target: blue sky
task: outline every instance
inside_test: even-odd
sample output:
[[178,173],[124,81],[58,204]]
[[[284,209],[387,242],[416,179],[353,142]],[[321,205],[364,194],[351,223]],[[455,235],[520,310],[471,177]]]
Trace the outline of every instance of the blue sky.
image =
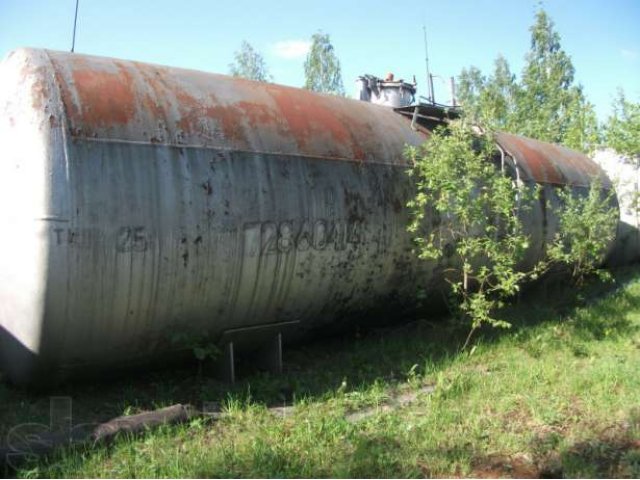
[[[411,2],[328,0],[317,1],[183,0],[80,0],[76,52],[117,57],[227,74],[234,52],[244,38],[262,53],[276,82],[294,86],[302,86],[304,54],[310,36],[318,29],[330,34],[341,62],[346,91],[352,95],[357,75],[368,73],[383,76],[387,71],[409,80],[415,73],[419,84],[419,94],[425,95],[425,67],[422,24],[427,26],[431,71],[444,77],[458,74],[464,66],[476,65],[489,74],[494,59],[500,53],[506,57],[515,73],[520,74],[530,39],[529,30],[538,2],[534,0],[415,0]],[[606,120],[617,86],[623,87],[630,98],[640,101],[640,0],[547,0],[543,5],[555,23],[565,49],[574,61],[577,81],[583,85],[588,99],[595,105],[600,121]],[[75,0],[0,0],[0,57],[17,47],[28,46],[64,50],[70,49]],[[448,98],[444,83],[435,81],[436,99],[443,102]]]

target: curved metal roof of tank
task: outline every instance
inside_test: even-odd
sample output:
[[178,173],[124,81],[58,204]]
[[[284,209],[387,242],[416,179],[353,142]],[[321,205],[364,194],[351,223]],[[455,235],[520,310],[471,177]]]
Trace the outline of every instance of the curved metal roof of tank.
[[[604,188],[611,188],[612,184],[605,172],[592,160],[584,154],[557,144],[553,144],[504,132],[497,132],[495,136],[496,142],[515,160],[524,178],[543,184],[581,186],[588,187],[595,176],[599,178]],[[461,116],[461,109],[456,106],[448,106],[436,104],[421,104],[397,108],[395,110],[406,118],[413,118],[425,131],[430,131],[441,125],[445,125]]]
[[540,183],[556,185],[567,185],[588,187],[595,177],[599,178],[603,187],[608,188],[612,187],[611,181],[602,168],[584,154],[557,144],[552,144],[520,136],[501,132],[497,132],[496,137],[497,143],[516,161],[518,166],[528,178]]
[[424,142],[426,136],[409,128],[409,121],[398,116],[392,109],[355,100],[320,94],[301,89],[215,74],[130,61],[52,51],[47,51],[59,85],[71,136],[77,138],[155,143],[179,147],[209,147],[219,149],[314,157],[325,159],[404,164],[403,151],[406,144],[416,145]]
[[[141,142],[179,147],[193,147],[318,158],[402,165],[406,164],[403,154],[405,145],[418,145],[424,142],[433,126],[417,132],[410,127],[412,107],[393,109],[364,102],[290,87],[215,74],[131,61],[46,50],[46,55],[50,61],[59,87],[71,137],[100,141]],[[500,132],[496,134],[497,143],[515,159],[525,176],[539,183],[562,185],[588,186],[594,176],[600,177],[605,187],[612,186],[603,170],[585,155],[561,146]]]

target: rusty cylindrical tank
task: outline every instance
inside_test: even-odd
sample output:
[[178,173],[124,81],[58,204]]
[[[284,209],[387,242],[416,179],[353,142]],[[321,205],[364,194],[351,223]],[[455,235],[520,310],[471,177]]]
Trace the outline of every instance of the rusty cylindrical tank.
[[[346,322],[380,308],[413,305],[418,281],[439,284],[434,265],[415,260],[404,207],[412,192],[403,155],[404,146],[423,143],[429,132],[412,130],[410,119],[382,106],[275,85],[144,63],[25,48],[7,55],[0,67],[0,219],[3,229],[0,248],[0,365],[16,383],[33,383],[74,373],[131,364],[169,355],[176,347],[171,338],[179,331],[219,338],[229,332],[268,332],[273,327],[293,336],[329,323]],[[553,203],[557,184],[584,188],[601,170],[585,157],[569,150],[502,133],[498,140],[516,165],[522,180],[543,184],[546,198]],[[533,263],[556,232],[553,216],[542,203],[526,215],[527,228],[533,237],[527,258]]]

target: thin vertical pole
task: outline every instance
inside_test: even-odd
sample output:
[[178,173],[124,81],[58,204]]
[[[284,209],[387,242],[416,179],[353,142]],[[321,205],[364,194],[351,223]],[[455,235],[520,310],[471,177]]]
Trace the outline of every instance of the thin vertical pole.
[[71,51],[73,54],[75,47],[76,29],[78,12],[79,0],[76,0],[75,12],[73,28],[72,43]]
[[429,65],[428,49],[427,38],[426,25],[423,23],[424,44],[425,52],[425,58],[427,78],[428,92],[429,90],[428,96],[428,100],[432,103],[434,103],[433,88],[432,82]]
[[456,98],[455,78],[452,76],[450,79],[451,100],[451,105],[455,107],[456,105],[457,107]]

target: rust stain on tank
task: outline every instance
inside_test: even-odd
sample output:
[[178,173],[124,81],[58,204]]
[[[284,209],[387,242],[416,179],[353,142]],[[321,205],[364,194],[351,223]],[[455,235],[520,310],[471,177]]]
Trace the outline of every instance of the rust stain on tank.
[[610,188],[611,184],[602,170],[585,155],[562,146],[547,143],[511,134],[500,132],[496,134],[496,141],[507,151],[514,156],[523,173],[536,182],[549,184],[588,187],[595,176],[600,177],[603,182],[603,187]]
[[140,87],[141,92],[139,94],[141,107],[149,116],[157,127],[166,130],[162,133],[167,133],[171,120],[170,107],[167,103],[167,99],[171,97],[172,92],[165,83],[164,78],[164,70],[155,66],[151,66],[138,62],[132,62],[132,65],[137,75],[141,77],[143,81]]
[[274,125],[277,127],[280,122],[277,114],[270,108],[263,104],[245,101],[241,101],[234,104],[234,105],[246,119],[250,127],[255,128],[265,125]]
[[[79,115],[79,110],[74,99],[71,89],[68,82],[64,76],[60,77],[59,85],[61,98],[65,112],[69,118],[77,118]],[[70,134],[74,135],[73,130]]]
[[226,139],[244,143],[244,130],[241,123],[241,118],[233,107],[215,106],[204,107],[204,113],[206,117],[217,120],[222,129],[224,135]]
[[242,117],[239,111],[232,106],[226,106],[213,103],[216,101],[215,97],[204,100],[199,100],[183,90],[176,90],[175,95],[181,111],[181,117],[176,123],[177,127],[181,129],[186,135],[209,135],[213,133],[206,131],[205,125],[207,120],[211,120],[218,126],[222,133],[223,137],[227,140],[235,142],[235,147],[246,147],[247,145],[242,122]]
[[353,155],[354,159],[362,161],[366,160],[365,159],[365,152],[360,146],[356,144],[353,149]]
[[158,101],[151,96],[148,92],[145,92],[141,99],[141,104],[145,111],[149,112],[154,119],[159,120],[166,120],[165,115],[165,111]]
[[185,91],[179,89],[175,89],[175,96],[178,101],[181,108],[188,112],[195,110],[202,104],[198,100],[191,95]]
[[[33,84],[31,89],[32,107],[36,110],[40,110],[44,109],[50,96],[49,89],[44,72],[41,72],[44,74],[37,76]],[[42,70],[40,67],[37,71]]]
[[[603,171],[598,166],[598,165],[591,161],[585,161],[584,155],[574,151],[566,149],[563,156],[564,164],[579,172],[583,175],[590,178],[596,176],[603,176]],[[552,145],[553,148],[559,151],[559,147]]]
[[[41,110],[44,106],[48,97],[48,87],[45,79],[47,78],[47,70],[41,66],[35,66],[31,63],[25,62],[20,69],[20,76],[23,82],[28,81],[32,76],[34,79],[31,86],[31,97],[32,107],[36,110]],[[6,60],[10,59],[14,52],[10,52]]]
[[300,148],[304,149],[313,138],[326,134],[332,136],[332,141],[348,147],[351,135],[344,123],[339,120],[336,114],[339,108],[330,110],[327,99],[311,93],[295,89],[286,89],[275,87],[267,89],[277,105],[279,110],[289,127],[290,131]]
[[118,73],[113,73],[88,69],[73,70],[73,79],[80,103],[79,108],[81,112],[83,123],[89,126],[110,126],[116,124],[125,124],[133,119],[136,109],[134,92],[130,75],[125,69],[120,69]]
[[[82,60],[74,57],[65,65],[53,54],[52,62],[56,71],[71,133],[76,137],[81,136],[128,140],[142,137],[151,142],[184,145],[223,146],[230,149],[293,153],[321,158],[354,160],[361,164],[370,161],[388,163],[402,163],[401,145],[416,142],[397,122],[395,113],[376,109],[358,102],[288,87],[234,79],[224,76],[109,59]],[[388,148],[391,141],[398,148]]]
[[517,149],[527,161],[527,165],[533,178],[537,181],[550,183],[563,184],[567,182],[564,176],[559,172],[554,164],[550,161],[548,156],[545,155],[536,148],[531,147],[529,143],[518,138],[514,138],[514,143]]

